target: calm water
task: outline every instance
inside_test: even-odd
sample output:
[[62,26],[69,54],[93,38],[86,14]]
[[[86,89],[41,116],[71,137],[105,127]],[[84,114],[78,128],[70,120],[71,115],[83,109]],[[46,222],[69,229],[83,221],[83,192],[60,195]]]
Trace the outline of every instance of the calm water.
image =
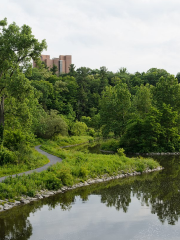
[[163,240],[170,239],[174,240],[179,239],[180,233],[180,224],[178,221],[180,214],[180,157],[165,157],[157,159],[166,169],[160,172],[145,174],[141,176],[128,178],[89,186],[84,188],[57,195],[31,204],[15,208],[0,214],[0,240],[6,239],[21,240],[29,239],[36,240],[94,240],[115,240],[119,239],[134,240]]

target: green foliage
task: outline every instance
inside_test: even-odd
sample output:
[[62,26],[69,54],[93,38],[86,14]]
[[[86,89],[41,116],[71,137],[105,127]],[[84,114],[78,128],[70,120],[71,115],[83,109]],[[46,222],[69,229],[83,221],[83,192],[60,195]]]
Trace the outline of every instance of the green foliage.
[[17,162],[17,157],[16,153],[11,151],[6,148],[2,147],[0,153],[0,165],[4,165],[9,163],[12,164],[16,164]]
[[132,104],[132,109],[133,113],[134,111],[143,119],[150,110],[152,106],[152,96],[151,89],[150,85],[146,84],[146,86],[142,85],[139,87],[133,99]]
[[46,172],[42,174],[42,181],[46,188],[50,190],[56,190],[61,188],[62,187],[62,183],[61,179],[52,172]]
[[124,154],[125,150],[122,148],[118,148],[117,150],[117,154],[120,156],[125,156],[125,152]]
[[57,147],[57,145],[60,146],[67,146],[71,145],[80,144],[91,142],[93,141],[93,137],[89,136],[70,136],[72,137],[58,135],[54,137],[53,140],[55,143]]
[[96,133],[94,129],[92,128],[88,128],[88,135],[93,136],[91,137],[95,137]]
[[3,147],[0,153],[0,177],[1,177],[18,173],[23,172],[34,169],[38,168],[48,163],[49,161],[47,157],[39,153],[33,149],[28,150],[28,152],[26,148],[23,150],[24,149],[19,149],[21,150],[14,152],[15,151],[11,151]]
[[125,129],[126,124],[128,117],[128,111],[130,107],[131,104],[130,99],[130,94],[126,84],[119,84],[114,87],[107,87],[103,94],[100,105],[101,106],[100,113],[100,117],[101,125],[103,126],[102,131],[104,136],[107,136],[109,132],[114,132],[115,136],[121,136],[123,133]]
[[[155,168],[160,164],[151,159],[142,159],[128,158],[125,156],[111,155],[91,154],[61,149],[56,145],[53,144],[53,142],[48,142],[43,145],[43,149],[48,152],[55,155],[63,158],[62,164],[55,165],[50,170],[54,172],[58,172],[65,168],[63,171],[67,172],[73,176],[73,182],[75,183],[78,179],[85,180],[92,177],[100,176],[106,173],[112,175],[116,174],[122,171],[127,172],[131,172],[133,168],[136,171],[142,171],[148,168]],[[68,178],[71,180],[70,175]],[[121,153],[123,152],[121,149]]]
[[169,75],[167,78],[163,77],[161,77],[153,90],[154,103],[160,111],[163,106],[163,104],[170,105],[174,111],[180,111],[180,85],[179,85],[177,80],[173,75]]
[[57,111],[53,110],[52,109],[49,113],[44,116],[41,117],[39,124],[38,124],[36,129],[35,132],[38,137],[48,138],[52,138],[54,136],[59,134],[63,135],[67,135],[68,133],[68,127],[66,123],[61,117],[61,116],[57,114]]
[[143,120],[138,118],[131,121],[128,125],[125,133],[120,140],[120,146],[124,148],[128,152],[172,152],[180,150],[180,137],[178,132],[179,126],[178,116],[176,111],[173,111],[169,105],[163,104],[162,111],[156,110],[158,109],[152,108],[151,110]]
[[61,180],[62,184],[68,186],[72,186],[73,184],[73,177],[71,173],[71,170],[69,166],[63,165],[60,163],[58,164],[57,164],[49,169],[50,172],[54,174],[57,178]]
[[31,134],[26,133],[28,132],[24,132],[20,129],[17,129],[13,130],[5,130],[4,137],[4,143],[3,141],[4,146],[11,150],[16,151],[23,145],[28,145],[29,143],[34,141],[34,136]]
[[73,125],[71,129],[71,133],[76,136],[87,135],[87,131],[88,129],[87,125],[83,122],[80,122],[76,121]]
[[79,152],[60,149],[58,145],[51,141],[49,141],[43,144],[43,149],[55,155],[63,158],[63,162],[58,164],[54,165],[47,170],[40,173],[34,173],[27,176],[18,176],[15,178],[10,177],[6,179],[3,183],[0,183],[0,199],[9,198],[16,198],[22,195],[34,196],[36,192],[42,189],[56,190],[60,188],[64,185],[70,186],[81,181],[84,181],[88,179],[106,174],[112,175],[123,172],[131,172],[132,170],[137,171],[142,171],[147,168],[154,168],[160,165],[152,159],[142,159],[128,158],[124,156],[112,155],[90,154]]
[[139,160],[137,164],[136,165],[137,168],[136,169],[137,172],[141,172],[142,173],[145,169],[146,167],[143,161]]
[[108,151],[112,151],[116,152],[119,146],[119,140],[113,139],[113,138],[106,141],[101,144],[101,149],[104,150]]
[[91,127],[92,123],[92,121],[91,117],[82,116],[81,118],[81,122],[83,122],[89,127]]

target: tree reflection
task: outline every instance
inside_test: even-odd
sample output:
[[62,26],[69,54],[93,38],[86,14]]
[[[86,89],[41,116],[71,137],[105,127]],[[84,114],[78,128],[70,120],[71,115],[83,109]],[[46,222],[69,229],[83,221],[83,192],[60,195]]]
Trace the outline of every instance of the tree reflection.
[[29,220],[27,219],[28,215],[23,211],[24,212],[18,211],[13,212],[12,214],[8,214],[1,218],[0,219],[0,239],[5,240],[24,240],[29,239],[32,234],[32,226]]
[[135,197],[136,196],[138,200],[140,200],[142,205],[151,206],[151,214],[157,214],[159,219],[163,224],[166,220],[169,224],[173,225],[177,222],[180,215],[180,172],[179,157],[172,156],[167,159],[166,158],[158,160],[165,166],[165,170],[159,173],[149,174],[151,175],[145,175],[138,179],[134,177],[134,181],[128,183],[126,182],[122,185],[117,185],[108,189],[104,189],[100,190],[101,198],[101,202],[106,204],[106,206],[110,207],[114,206],[118,210],[122,209],[126,213],[129,205],[131,201],[131,191]]

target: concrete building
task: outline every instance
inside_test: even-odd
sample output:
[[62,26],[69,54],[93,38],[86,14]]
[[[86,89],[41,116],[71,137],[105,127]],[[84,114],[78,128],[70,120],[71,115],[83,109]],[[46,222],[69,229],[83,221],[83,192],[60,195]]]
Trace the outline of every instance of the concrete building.
[[[72,65],[72,56],[70,55],[60,55],[59,58],[56,58],[50,59],[50,55],[41,55],[41,61],[46,62],[44,63],[48,66],[46,67],[52,68],[54,64],[56,66],[57,66],[58,71],[57,72],[58,75],[64,73],[69,73],[69,67],[71,63]],[[36,63],[34,61],[33,63],[33,67],[36,67]]]

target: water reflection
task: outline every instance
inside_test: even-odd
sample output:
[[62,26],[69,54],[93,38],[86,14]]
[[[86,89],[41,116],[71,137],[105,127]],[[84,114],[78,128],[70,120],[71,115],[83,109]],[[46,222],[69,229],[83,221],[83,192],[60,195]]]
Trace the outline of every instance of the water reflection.
[[[161,172],[157,172],[150,174],[118,180],[86,187],[65,193],[56,195],[50,198],[35,202],[25,206],[17,207],[6,212],[0,213],[0,239],[4,240],[11,239],[16,240],[14,239],[23,240],[30,239],[33,233],[33,229],[29,217],[31,213],[35,213],[41,209],[43,210],[43,206],[48,206],[50,212],[52,209],[60,209],[64,211],[71,211],[72,206],[75,205],[78,197],[84,202],[88,203],[90,195],[100,196],[102,204],[109,208],[114,208],[118,211],[127,213],[133,199],[136,198],[143,205],[150,208],[152,214],[156,214],[160,222],[163,223],[167,222],[171,225],[175,225],[178,221],[180,214],[180,172],[179,157],[173,156],[169,157],[157,158],[166,169]],[[88,206],[86,211],[88,212]]]

